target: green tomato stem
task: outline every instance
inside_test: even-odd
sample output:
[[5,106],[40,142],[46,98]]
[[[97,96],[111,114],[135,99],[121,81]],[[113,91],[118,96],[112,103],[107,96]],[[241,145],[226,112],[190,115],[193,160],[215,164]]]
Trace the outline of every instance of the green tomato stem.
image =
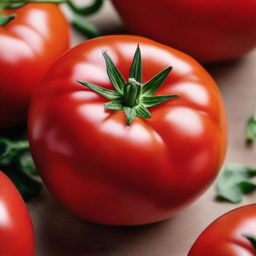
[[126,86],[124,88],[124,93],[123,97],[124,105],[129,107],[133,107],[139,104],[140,102],[140,90],[139,86],[133,83],[129,83],[129,81]]
[[147,108],[153,107],[175,98],[179,98],[179,95],[159,95],[157,96],[153,95],[160,87],[167,77],[171,70],[170,67],[159,73],[144,85],[142,85],[142,60],[140,48],[141,47],[137,46],[130,70],[129,80],[126,82],[122,75],[109,56],[106,51],[103,51],[103,56],[105,60],[106,64],[107,73],[112,84],[114,90],[110,90],[91,83],[86,81],[77,81],[81,84],[111,101],[104,104],[104,108],[107,110],[116,111],[123,111],[126,117],[127,125],[131,125],[135,117],[146,118],[151,118],[152,116]]
[[91,24],[86,21],[84,17],[78,14],[74,13],[73,12],[73,16],[71,22],[72,26],[78,31],[89,38],[92,38],[97,37],[101,35],[101,32],[95,27]]
[[76,6],[72,0],[67,0],[66,2],[73,12],[74,12],[80,15],[86,16],[91,15],[95,13],[102,7],[104,0],[94,0],[92,4],[88,6],[78,7],[77,4]]

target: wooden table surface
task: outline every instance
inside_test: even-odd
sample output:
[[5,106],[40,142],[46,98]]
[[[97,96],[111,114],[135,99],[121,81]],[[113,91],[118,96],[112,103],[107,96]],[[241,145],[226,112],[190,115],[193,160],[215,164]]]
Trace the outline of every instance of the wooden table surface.
[[[36,237],[36,256],[186,256],[189,249],[193,242],[204,228],[216,218],[229,210],[241,206],[224,203],[219,203],[215,201],[214,183],[207,192],[198,200],[178,215],[166,221],[156,224],[138,227],[112,227],[97,225],[83,221],[73,216],[66,210],[44,189],[43,194],[28,204],[34,224]],[[256,49],[237,62],[210,65],[206,67],[216,80],[224,97],[229,123],[229,144],[226,162],[244,163],[249,165],[256,166],[256,146],[248,148],[244,142],[244,128],[246,120],[256,106]],[[106,33],[122,33],[124,30],[118,17],[108,1],[102,11],[90,20],[97,25]],[[244,197],[242,205],[255,202],[256,194]],[[84,36],[74,33],[74,44],[85,40]]]

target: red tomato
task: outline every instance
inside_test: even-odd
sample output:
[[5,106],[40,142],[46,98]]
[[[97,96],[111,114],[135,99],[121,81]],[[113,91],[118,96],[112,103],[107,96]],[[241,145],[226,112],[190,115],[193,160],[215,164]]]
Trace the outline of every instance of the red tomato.
[[208,226],[195,242],[188,255],[189,256],[200,256],[204,255],[211,256],[256,256],[256,249],[253,245],[244,235],[249,235],[255,238],[256,236],[256,204],[248,205],[234,210],[227,213],[216,220],[209,226]]
[[[52,192],[67,208],[80,217],[96,222],[115,225],[132,225],[156,222],[172,216],[200,195],[209,185],[215,177],[223,161],[226,147],[226,122],[222,100],[216,84],[207,72],[192,58],[176,50],[145,38],[133,36],[107,36],[88,41],[74,48],[56,62],[48,73],[32,99],[29,122],[29,136],[34,159],[46,184]],[[105,98],[79,84],[77,80],[87,81],[109,89],[113,88],[106,71],[102,50],[107,50],[113,61],[127,81],[134,53],[139,43],[141,49],[143,68],[143,84],[166,67],[172,66],[173,70],[158,91],[156,95],[177,94],[182,97],[151,108],[152,118],[146,119],[136,117],[131,125],[127,126],[123,111],[115,111],[104,110],[104,103],[108,102]]]
[[256,0],[250,0],[161,0],[156,2],[155,0],[112,0],[123,20],[131,32],[140,35],[146,36],[181,50],[189,54],[203,62],[209,62],[229,60],[238,58],[256,46]]
[[5,256],[34,256],[34,239],[32,223],[29,214],[23,201],[19,193],[15,187],[5,174],[0,171],[0,242],[0,255]]
[[10,127],[16,125],[21,122],[26,120],[26,114],[29,102],[33,91],[38,85],[45,74],[49,67],[61,53],[68,49],[69,45],[69,27],[67,22],[62,13],[56,5],[52,4],[28,4],[23,7],[6,11],[6,13],[16,13],[17,17],[4,26],[0,26],[0,129]]

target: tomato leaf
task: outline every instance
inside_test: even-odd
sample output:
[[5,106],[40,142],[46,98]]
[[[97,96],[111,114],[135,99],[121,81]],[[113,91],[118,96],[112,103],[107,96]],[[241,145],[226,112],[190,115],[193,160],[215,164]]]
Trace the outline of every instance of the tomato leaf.
[[172,69],[172,67],[169,67],[159,73],[148,82],[144,85],[142,87],[142,91],[143,95],[147,95],[152,96],[159,88],[168,76],[170,73]]
[[111,82],[113,86],[116,90],[118,93],[122,95],[123,93],[124,86],[126,82],[125,80],[115,65],[111,59],[108,55],[106,51],[103,51],[103,56],[105,60],[107,71],[107,73]]
[[179,98],[179,96],[177,95],[165,95],[161,96],[143,96],[142,99],[142,103],[147,107],[152,107],[158,105],[167,101],[174,98]]
[[88,37],[89,38],[99,37],[101,34],[101,32],[93,25],[87,22],[84,16],[78,15],[80,14],[73,13],[72,16],[71,23],[74,28],[78,31],[82,33]]
[[4,6],[6,10],[7,9],[15,9],[25,6],[28,2],[27,3],[21,2],[11,2],[11,1],[6,5]]
[[21,155],[20,160],[20,167],[22,168],[23,172],[24,172],[29,175],[38,175],[38,171],[36,167],[30,152],[25,152],[25,153]]
[[37,170],[32,159],[32,157],[29,151],[29,144],[27,140],[22,140],[12,141],[6,138],[0,138],[0,169],[3,170],[16,186],[25,201],[27,201],[31,199],[39,194],[42,188],[42,184],[37,180],[33,176],[38,174]]
[[104,88],[93,84],[88,82],[82,81],[78,81],[79,83],[92,90],[106,98],[110,100],[112,100],[119,99],[120,97],[120,96],[116,91],[107,89]]
[[241,235],[243,236],[247,239],[249,240],[249,241],[256,250],[256,238],[253,236],[249,234],[246,233]]
[[248,119],[246,127],[246,138],[247,142],[252,143],[256,138],[256,112]]
[[[74,1],[70,0],[69,1],[65,0],[52,0],[50,1],[63,2],[68,4],[72,11],[80,15],[86,16],[87,15],[91,15],[97,12],[102,6],[104,2],[104,0],[97,0],[89,1],[92,3],[89,5],[81,6],[77,6]],[[40,0],[43,1],[47,1],[45,0]],[[37,1],[39,0],[35,0]]]
[[129,79],[135,79],[140,85],[142,81],[142,64],[141,53],[139,45],[138,45],[134,55],[134,57],[130,71]]
[[232,203],[240,203],[242,199],[242,195],[254,191],[256,188],[256,184],[249,179],[253,178],[256,174],[256,169],[242,165],[236,164],[230,164],[229,166],[228,164],[220,174],[217,180],[217,184],[216,187],[217,191],[217,195],[219,199],[228,201]]

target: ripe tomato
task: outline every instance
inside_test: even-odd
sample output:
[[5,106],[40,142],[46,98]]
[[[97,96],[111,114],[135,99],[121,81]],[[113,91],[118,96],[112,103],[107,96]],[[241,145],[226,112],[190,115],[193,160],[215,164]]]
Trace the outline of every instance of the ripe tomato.
[[204,255],[211,256],[252,256],[256,255],[256,248],[250,240],[245,236],[250,236],[255,242],[256,232],[255,225],[256,227],[256,204],[255,204],[242,207],[229,212],[219,218],[206,228],[196,241],[190,251],[188,256],[200,256]]
[[61,53],[68,49],[69,45],[69,27],[62,13],[56,5],[52,4],[47,4],[31,3],[17,9],[5,10],[5,14],[15,13],[17,17],[5,25],[0,27],[0,129],[7,128],[26,120],[26,114],[29,102],[34,89],[39,84],[49,67]]
[[3,172],[0,172],[0,242],[0,255],[7,256],[34,256],[34,239],[32,223],[29,214],[23,201],[20,195],[15,187],[12,183]]
[[[45,182],[54,195],[69,209],[78,216],[96,222],[115,225],[130,225],[150,223],[166,219],[191,202],[205,190],[215,177],[223,160],[226,147],[226,123],[223,104],[218,88],[208,73],[192,58],[176,50],[145,38],[133,36],[107,36],[88,41],[74,48],[57,61],[48,73],[32,99],[29,121],[29,134],[32,153],[37,166]],[[106,89],[113,89],[105,68],[104,58],[107,59],[107,53],[103,51],[104,59],[101,55],[102,50],[106,50],[124,78],[115,79],[117,72],[108,58],[108,72],[115,87],[124,86],[124,91],[134,94],[131,88],[140,88],[140,68],[132,70],[128,84],[122,80],[128,78],[134,52],[138,43],[141,49],[143,67],[142,84],[164,69],[165,79],[152,80],[154,85],[164,82],[156,95],[164,95],[170,94],[175,96],[162,96],[174,98],[151,109],[152,118],[146,108],[143,113],[136,112],[137,116],[130,125],[133,111],[125,99],[110,102],[103,97],[79,84],[77,80],[90,82]],[[117,108],[123,104],[129,125],[127,125],[123,111],[103,110],[106,102],[105,108]],[[134,67],[139,67],[140,57],[137,49]],[[118,95],[114,91],[107,91],[110,97]],[[152,97],[143,97],[143,104],[149,105],[146,101]],[[172,66],[173,72],[167,77],[169,71],[168,66]],[[144,114],[147,119],[138,118]],[[84,82],[88,87],[93,84]],[[176,93],[181,98],[175,98]],[[159,96],[156,100],[163,99]]]
[[209,0],[205,1],[199,0],[161,0],[156,2],[155,0],[112,0],[123,20],[131,32],[140,35],[146,36],[181,50],[189,54],[203,62],[209,62],[229,60],[238,58],[256,46],[256,1],[252,0]]

